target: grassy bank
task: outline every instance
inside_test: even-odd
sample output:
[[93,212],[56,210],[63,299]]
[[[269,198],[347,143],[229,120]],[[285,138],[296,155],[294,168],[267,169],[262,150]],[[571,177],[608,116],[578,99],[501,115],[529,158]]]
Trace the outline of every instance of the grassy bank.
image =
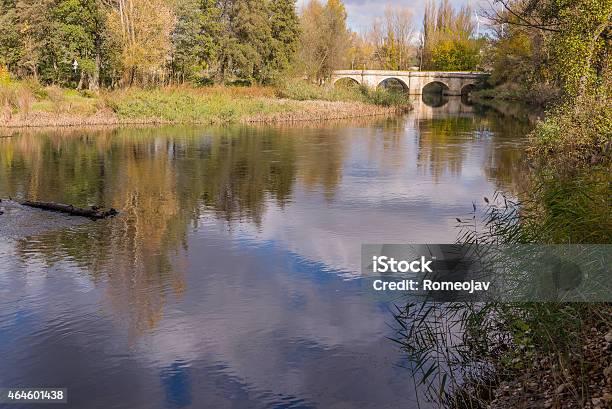
[[159,123],[182,124],[210,124],[297,121],[336,119],[378,115],[391,115],[410,108],[409,103],[406,99],[384,90],[372,91],[365,89],[351,90],[320,87],[300,81],[291,81],[275,87],[169,87],[149,89],[130,89],[110,91],[93,92],[62,89],[55,87],[44,87],[34,82],[16,82],[0,84],[0,127],[28,127]]

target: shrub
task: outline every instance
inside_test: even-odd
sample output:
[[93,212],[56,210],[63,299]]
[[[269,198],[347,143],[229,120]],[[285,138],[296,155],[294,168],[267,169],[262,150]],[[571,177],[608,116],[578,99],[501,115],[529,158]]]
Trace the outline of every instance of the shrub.
[[203,77],[199,77],[194,80],[194,84],[198,87],[210,87],[214,85],[215,83],[214,79],[210,77],[206,76],[201,76]]
[[277,97],[303,101],[306,100],[325,99],[324,96],[325,91],[324,88],[303,80],[291,79],[292,80],[281,81],[277,86]]
[[48,96],[46,89],[41,83],[35,80],[29,79],[21,82],[21,87],[28,89],[33,96],[37,99],[41,100],[47,98]]
[[547,163],[548,166],[570,168],[583,165],[590,165],[598,163],[609,163],[612,145],[612,119],[609,114],[612,110],[612,101],[604,94],[586,95],[576,103],[563,105],[548,113],[546,119],[537,123],[536,127],[531,135],[529,152],[532,159]]
[[28,88],[20,87],[17,91],[16,101],[17,107],[22,115],[27,117],[31,110],[32,105],[35,99],[33,94]]
[[4,85],[0,85],[0,105],[3,107],[16,108],[17,106],[16,89],[17,88],[9,84]]
[[7,67],[3,65],[0,65],[0,86],[6,86],[10,84],[11,83],[11,79],[10,74]]

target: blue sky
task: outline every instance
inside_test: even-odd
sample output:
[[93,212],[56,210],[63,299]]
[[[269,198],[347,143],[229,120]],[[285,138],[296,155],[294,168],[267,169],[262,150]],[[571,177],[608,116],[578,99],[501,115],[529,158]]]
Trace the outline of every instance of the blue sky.
[[[348,23],[352,30],[360,32],[366,31],[371,25],[375,18],[383,16],[386,5],[399,6],[406,7],[412,10],[414,17],[415,27],[420,28],[425,4],[427,0],[343,0],[347,10],[348,16]],[[485,0],[449,0],[456,8],[466,4],[471,4],[477,11],[483,7],[488,8],[489,1]],[[298,0],[298,6],[308,2],[308,0]]]

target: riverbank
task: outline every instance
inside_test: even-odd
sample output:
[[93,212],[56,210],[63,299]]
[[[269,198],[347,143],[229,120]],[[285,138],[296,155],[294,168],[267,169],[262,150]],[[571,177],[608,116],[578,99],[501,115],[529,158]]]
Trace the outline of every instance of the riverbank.
[[[327,120],[374,116],[391,115],[411,109],[407,100],[399,99],[385,91],[325,89],[310,85],[299,85],[291,84],[281,87],[214,87],[204,88],[182,87],[168,87],[152,89],[128,89],[95,93],[40,86],[32,83],[15,83],[0,86],[0,127],[11,128],[20,127],[77,126],[144,124],[199,124],[266,123]],[[310,89],[310,93],[303,93],[304,88]]]
[[518,103],[542,109],[548,106],[559,102],[561,98],[561,90],[543,84],[539,85],[528,86],[511,82],[507,82],[491,87],[473,91],[470,95],[470,100],[478,103],[485,104],[488,102],[497,102],[502,101]]

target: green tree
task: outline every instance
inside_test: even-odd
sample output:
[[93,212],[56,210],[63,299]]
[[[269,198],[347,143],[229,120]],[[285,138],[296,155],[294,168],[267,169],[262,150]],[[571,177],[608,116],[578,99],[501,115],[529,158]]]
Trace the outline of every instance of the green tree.
[[[513,79],[512,74],[507,72],[513,68],[502,63],[509,57],[504,56],[508,43],[528,36],[531,43],[530,72],[529,78],[525,84],[534,83],[549,83],[564,90],[570,98],[583,95],[602,83],[606,69],[610,60],[610,35],[612,15],[612,1],[604,0],[497,0],[502,9],[488,17],[498,25],[498,31],[503,31],[494,44],[496,51],[496,77]],[[524,58],[524,50],[509,50],[512,56]]]
[[266,4],[257,0],[222,0],[220,4],[222,25],[218,58],[218,79],[224,81],[231,76],[249,80],[253,79],[260,80],[266,75],[265,65],[267,56],[271,54],[272,33],[269,22]]
[[19,19],[16,10],[16,0],[0,0],[0,65],[6,65],[11,72],[18,72],[20,65],[19,63],[22,58],[23,48],[22,37],[19,32],[18,27]]
[[54,54],[55,48],[52,43],[50,33],[54,32],[52,17],[53,0],[18,0],[14,3],[6,3],[14,7],[8,14],[7,18],[10,24],[14,24],[14,29],[8,28],[10,40],[15,38],[11,36],[16,33],[19,39],[12,44],[16,49],[9,51],[10,56],[14,57],[13,63],[16,70],[23,75],[30,75],[38,80],[42,71],[43,77],[47,77],[48,67],[52,68],[56,61]]
[[294,61],[295,55],[298,49],[300,33],[300,23],[296,11],[296,4],[295,0],[268,0],[268,6],[269,18],[271,29],[272,42],[271,47],[271,52],[268,58],[267,68],[269,73],[266,79],[272,78],[278,72],[286,70]]
[[467,71],[475,69],[478,65],[480,61],[480,46],[476,40],[460,39],[455,40],[445,39],[436,44],[431,51],[431,63],[437,70],[448,71]]
[[215,0],[179,0],[175,10],[177,22],[172,33],[172,41],[173,49],[170,67],[175,78],[181,82],[194,78],[200,71],[208,69],[213,65],[218,49],[218,44],[217,40],[220,30],[219,18],[220,12]]
[[102,35],[104,20],[104,14],[100,4],[97,0],[60,0],[53,9],[53,28],[52,37],[54,38],[55,50],[57,54],[54,70],[56,81],[65,84],[72,76],[73,61],[77,61],[79,70],[77,88],[82,88],[86,82],[91,90],[99,87],[101,63]]

